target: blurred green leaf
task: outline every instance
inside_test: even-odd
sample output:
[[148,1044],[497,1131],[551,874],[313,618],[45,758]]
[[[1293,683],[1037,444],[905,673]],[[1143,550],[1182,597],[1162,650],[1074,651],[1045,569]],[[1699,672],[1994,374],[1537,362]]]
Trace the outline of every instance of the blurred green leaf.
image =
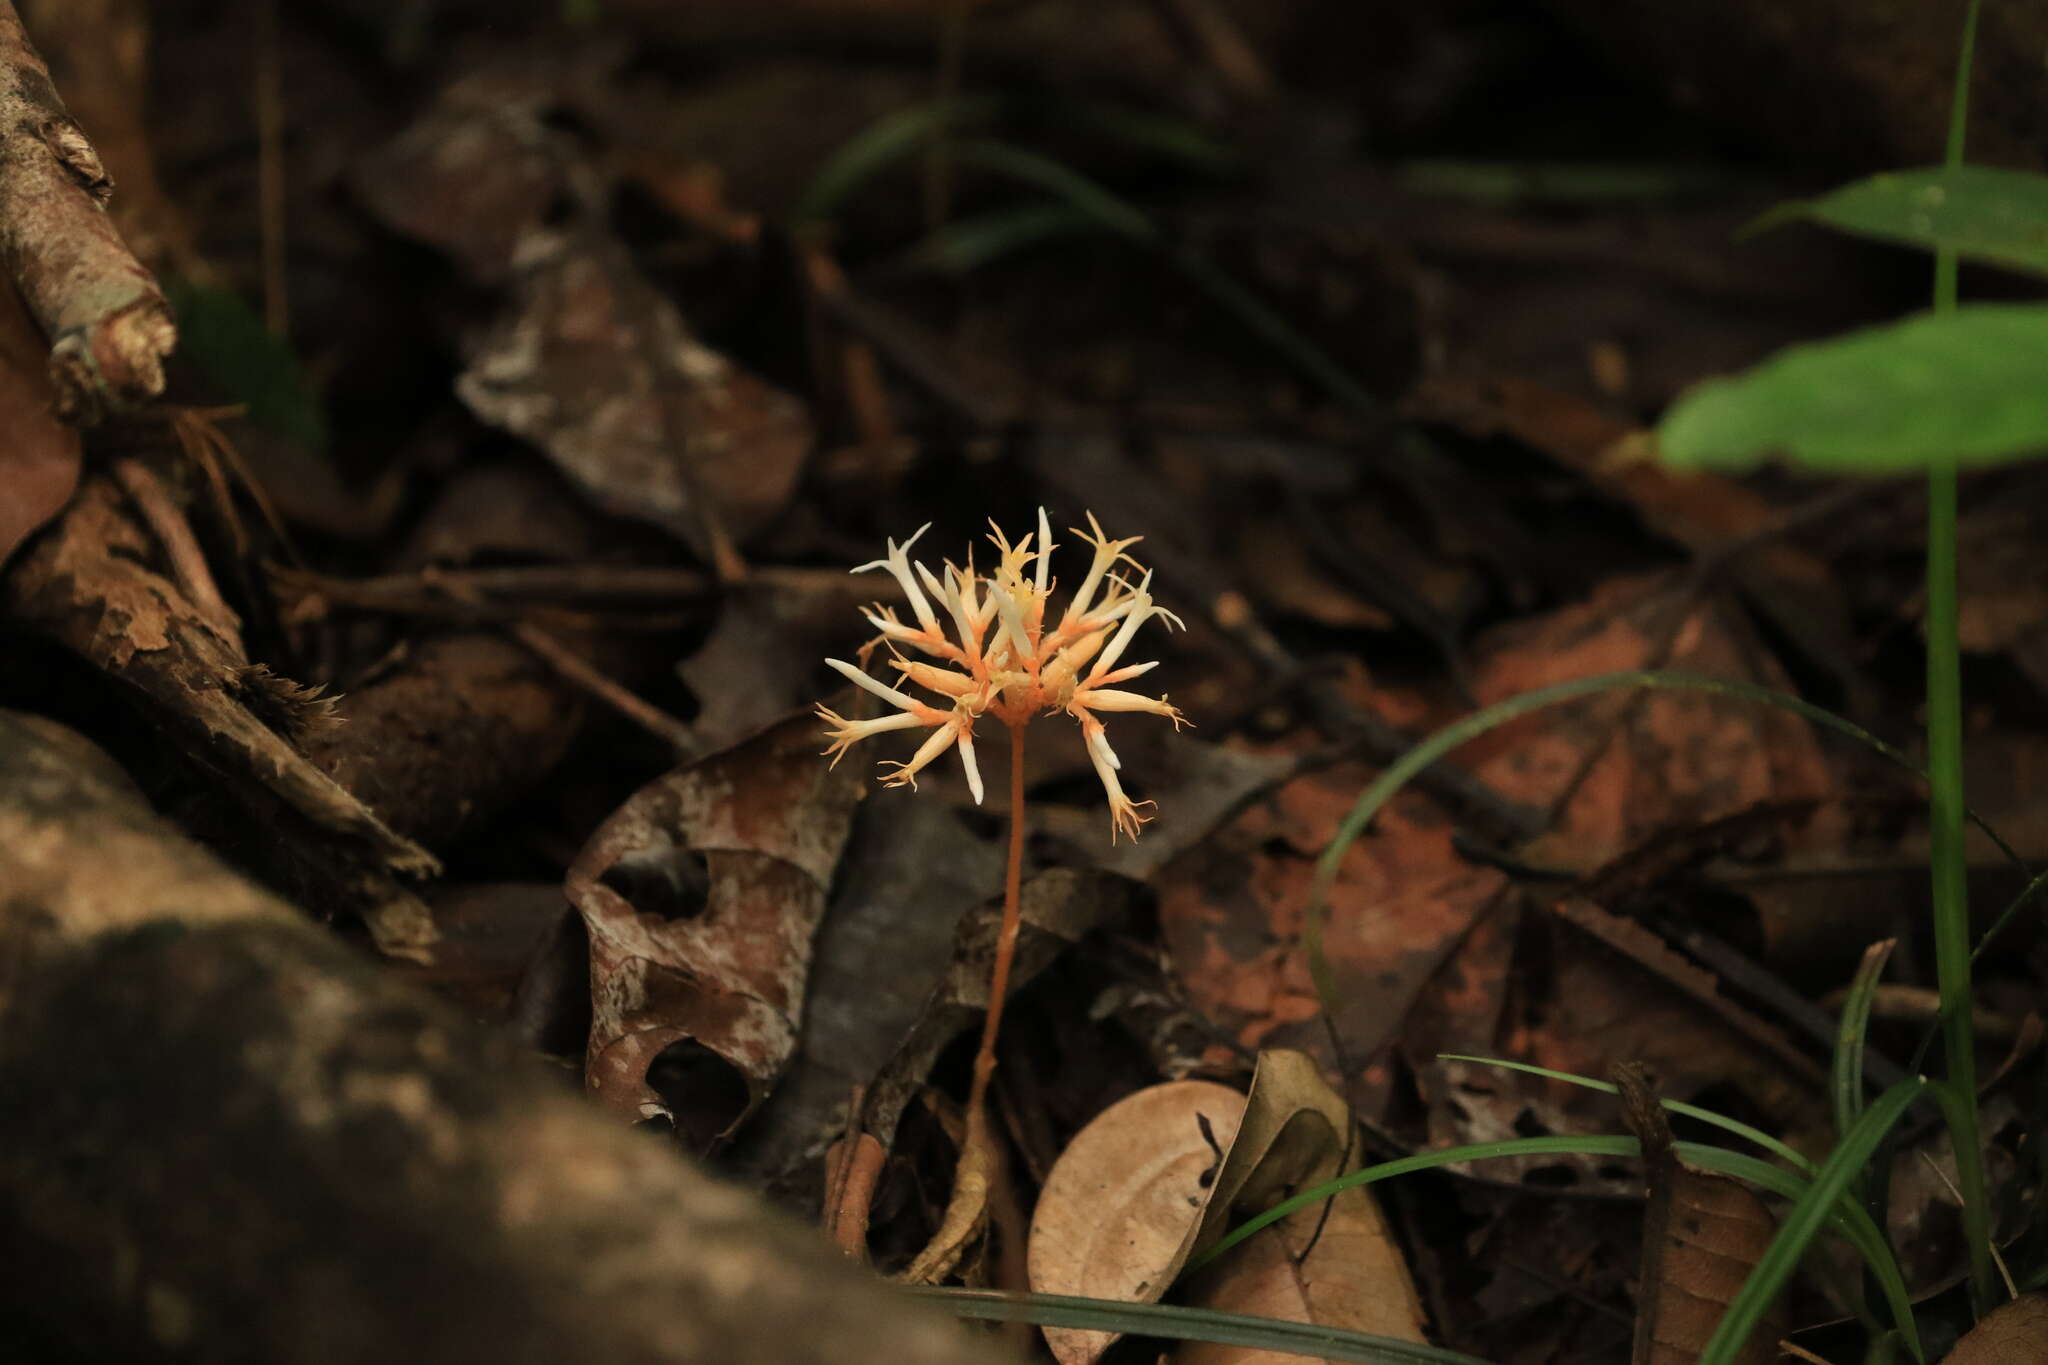
[[1034,203],[954,221],[922,241],[909,255],[910,265],[956,273],[969,273],[1044,241],[1101,230],[1096,216],[1066,203]]
[[1237,169],[1241,163],[1237,153],[1190,122],[1168,115],[1127,106],[1067,98],[1058,98],[1039,102],[1019,101],[1019,113],[1034,114],[1050,122],[1120,143],[1136,151],[1206,174],[1221,174]]
[[266,327],[254,310],[234,291],[185,279],[170,279],[164,288],[175,315],[180,339],[179,354],[194,364],[230,400],[245,406],[250,421],[316,452],[326,451],[330,433],[322,406],[292,349]]
[[1677,467],[1740,470],[1775,456],[1823,473],[1883,475],[1923,470],[1939,459],[1970,467],[2020,459],[2048,446],[2048,305],[1975,305],[1788,348],[1741,376],[1708,382],[1682,397],[1665,416],[1659,431],[1662,460]]
[[1789,221],[1812,221],[1845,233],[1932,250],[1949,249],[1961,257],[2048,276],[2048,175],[1982,166],[1962,165],[1883,173],[1843,187],[1819,198],[1782,204],[1756,221],[1758,229]]
[[798,224],[825,222],[834,216],[844,200],[879,172],[918,149],[940,133],[986,121],[999,107],[999,102],[986,96],[951,101],[921,103],[881,117],[853,137],[827,160],[803,191],[792,214]]

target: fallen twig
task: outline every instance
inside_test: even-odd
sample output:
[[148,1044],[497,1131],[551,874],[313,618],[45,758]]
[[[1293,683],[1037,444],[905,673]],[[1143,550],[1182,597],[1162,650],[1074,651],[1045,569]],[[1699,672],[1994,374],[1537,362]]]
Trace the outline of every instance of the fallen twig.
[[175,345],[176,333],[170,310],[153,278],[122,241],[104,207],[114,187],[92,145],[64,107],[10,0],[0,0],[0,256],[51,346],[49,364],[60,413],[85,425],[156,396],[164,385],[163,361]]

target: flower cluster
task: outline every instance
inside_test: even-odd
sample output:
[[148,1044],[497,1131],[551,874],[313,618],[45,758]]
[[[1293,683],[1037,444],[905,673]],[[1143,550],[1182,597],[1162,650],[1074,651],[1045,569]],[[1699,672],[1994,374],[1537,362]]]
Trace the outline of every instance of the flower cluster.
[[984,796],[973,743],[975,720],[989,714],[1013,729],[1048,711],[1064,711],[1079,722],[1087,752],[1108,796],[1114,831],[1136,837],[1147,816],[1124,794],[1116,774],[1120,766],[1098,712],[1146,711],[1185,723],[1168,701],[1116,688],[1156,667],[1152,662],[1118,666],[1139,628],[1154,616],[1179,627],[1180,619],[1152,602],[1149,573],[1125,552],[1140,538],[1110,540],[1090,514],[1090,532],[1072,532],[1093,547],[1092,562],[1054,625],[1048,619],[1053,545],[1045,512],[1040,508],[1036,533],[1013,543],[995,526],[996,566],[985,575],[947,562],[937,575],[907,555],[929,523],[901,545],[889,540],[887,556],[853,571],[887,570],[901,585],[915,623],[901,621],[893,608],[878,604],[863,614],[880,635],[874,644],[887,645],[900,679],[934,696],[929,702],[877,680],[853,664],[833,658],[825,662],[854,683],[898,709],[872,720],[849,720],[820,705],[818,713],[828,724],[834,763],[853,743],[885,731],[928,727],[932,732],[907,763],[892,763],[884,783],[915,786],[915,775],[950,747],[956,747],[976,803]]

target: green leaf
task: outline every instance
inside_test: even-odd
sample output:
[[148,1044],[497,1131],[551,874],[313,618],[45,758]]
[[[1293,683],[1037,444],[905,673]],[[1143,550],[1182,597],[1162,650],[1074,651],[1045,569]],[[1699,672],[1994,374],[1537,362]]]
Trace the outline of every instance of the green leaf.
[[1788,348],[1742,376],[1709,382],[1683,396],[1666,415],[1659,432],[1662,459],[1677,467],[1741,470],[1774,456],[1829,474],[1896,474],[1927,469],[1938,461],[1974,466],[2018,459],[2048,448],[2048,307],[2036,305],[1975,305]]
[[290,346],[270,331],[246,302],[232,290],[176,278],[166,281],[165,292],[174,312],[180,338],[179,351],[231,400],[245,406],[250,420],[315,452],[325,452],[330,434],[322,407]]
[[1819,198],[1782,204],[1757,221],[1759,228],[1793,220],[1810,221],[1845,233],[1931,250],[1950,250],[1963,258],[2048,276],[2048,175],[1965,164],[1884,173],[1843,187]]
[[1477,1358],[1441,1348],[1320,1325],[1168,1305],[1132,1303],[1064,1295],[1031,1294],[939,1287],[906,1287],[901,1291],[958,1317],[1113,1332],[1159,1338],[1215,1342],[1320,1359],[1363,1362],[1367,1365],[1487,1365]]
[[1827,1157],[1806,1193],[1791,1207],[1773,1240],[1725,1311],[1700,1359],[1700,1365],[1731,1365],[1772,1303],[1777,1299],[1815,1236],[1828,1221],[1852,1180],[1856,1178],[1883,1136],[1928,1088],[1928,1082],[1916,1079],[1898,1083],[1872,1104]]

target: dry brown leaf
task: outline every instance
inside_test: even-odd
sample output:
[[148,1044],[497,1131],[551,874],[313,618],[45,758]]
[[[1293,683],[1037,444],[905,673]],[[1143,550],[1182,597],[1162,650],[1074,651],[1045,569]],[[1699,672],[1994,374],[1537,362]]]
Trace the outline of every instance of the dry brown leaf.
[[[825,907],[827,889],[863,788],[857,773],[818,761],[816,721],[804,715],[655,781],[637,792],[594,833],[569,870],[566,890],[590,931],[593,1010],[586,1083],[600,1103],[631,1120],[666,1114],[702,1146],[722,1141],[765,1097],[792,1053],[809,968],[812,936]],[[649,1069],[669,1049],[686,1076],[688,1112],[675,1113],[650,1080]]]
[[[1326,1056],[1329,1045],[1299,935],[1315,859],[1372,774],[1364,765],[1345,764],[1291,779],[1157,875],[1161,922],[1174,965],[1195,1006],[1250,1048],[1291,1047]],[[1397,797],[1368,833],[1347,850],[1332,892],[1325,951],[1343,1002],[1337,1028],[1352,1058],[1367,1058],[1395,1036],[1413,998],[1508,884],[1501,872],[1465,861],[1452,847],[1453,826],[1429,799],[1410,793]]]
[[[1305,1053],[1272,1049],[1261,1054],[1249,1097],[1208,1082],[1184,1081],[1148,1088],[1112,1107],[1082,1131],[1056,1163],[1034,1216],[1030,1252],[1033,1290],[1152,1302],[1169,1289],[1185,1260],[1218,1240],[1237,1222],[1356,1164],[1352,1114]],[[1422,1342],[1422,1310],[1406,1269],[1369,1192],[1361,1187],[1296,1215],[1220,1259],[1192,1285],[1195,1303],[1257,1305],[1247,1310]],[[1086,1365],[1115,1342],[1113,1334],[1047,1329],[1046,1338],[1063,1365]]]
[[2048,1294],[2032,1293],[2002,1305],[1987,1315],[1960,1340],[1944,1361],[1944,1365],[2011,1365],[2048,1360]]
[[[1667,829],[1697,825],[1762,804],[1826,797],[1834,781],[1809,724],[1800,717],[1744,699],[1683,690],[1636,694],[1618,691],[1546,709],[1481,736],[1461,751],[1460,760],[1505,797],[1559,812],[1530,858],[1542,866],[1592,871]],[[1717,601],[1689,602],[1676,578],[1659,576],[1614,582],[1578,605],[1494,630],[1482,645],[1477,694],[1489,703],[1553,684],[1612,671],[1658,667],[1791,690],[1789,680],[1736,612]]]
[[[1642,1145],[1649,1199],[1645,1215],[1634,1352],[1634,1365],[1696,1365],[1728,1307],[1774,1238],[1776,1224],[1759,1193],[1730,1176],[1694,1168],[1676,1156],[1670,1124],[1639,1066],[1617,1068],[1624,1121]],[[1771,1365],[1784,1330],[1783,1312],[1775,1306],[1763,1318],[1735,1359],[1738,1365]]]
[[364,167],[357,181],[366,200],[389,225],[452,253],[473,277],[511,291],[501,315],[471,339],[470,363],[457,382],[458,393],[479,418],[540,447],[600,508],[661,527],[682,539],[729,578],[740,568],[732,543],[764,525],[786,502],[812,439],[803,404],[735,367],[696,339],[673,303],[637,269],[604,222],[602,178],[547,120],[573,86],[597,73],[549,69],[545,61],[535,69],[484,70],[451,85],[431,111]]
[[23,541],[63,509],[78,484],[81,453],[77,430],[55,417],[55,394],[46,366],[47,344],[29,317],[14,286],[0,280],[0,418],[7,436],[0,444],[0,563],[4,563]]
[[[1147,1087],[1110,1107],[1077,1134],[1051,1169],[1033,1216],[1029,1250],[1030,1281],[1033,1292],[1077,1295],[1154,1303],[1169,1288],[1191,1249],[1205,1202],[1246,1109],[1246,1096],[1218,1083],[1189,1080]],[[1047,1327],[1045,1339],[1062,1365],[1089,1365],[1118,1338],[1111,1333]]]
[[788,498],[812,438],[808,419],[799,401],[738,369],[694,338],[677,309],[610,243],[589,234],[550,234],[522,254],[515,294],[507,312],[478,339],[470,364],[457,381],[457,393],[480,419],[540,446],[600,508],[664,527],[713,560],[702,522],[708,510],[740,540],[774,516]]
[[[1322,1325],[1420,1343],[1426,1342],[1423,1310],[1403,1258],[1368,1187],[1357,1186],[1295,1214],[1231,1251],[1192,1279],[1188,1300],[1196,1306]],[[1305,1053],[1277,1050],[1262,1053],[1244,1118],[1204,1214],[1195,1250],[1209,1246],[1236,1224],[1300,1190],[1327,1182],[1359,1163],[1351,1112]],[[1191,1343],[1175,1354],[1180,1365],[1277,1365],[1280,1356],[1247,1348]]]

